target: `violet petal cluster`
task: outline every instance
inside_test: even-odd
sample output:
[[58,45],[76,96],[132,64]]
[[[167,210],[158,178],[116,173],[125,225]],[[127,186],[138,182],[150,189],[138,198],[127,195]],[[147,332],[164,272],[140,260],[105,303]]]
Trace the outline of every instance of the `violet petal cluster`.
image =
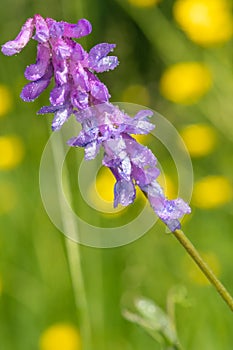
[[134,201],[136,193],[135,187],[139,186],[148,199],[154,211],[172,232],[181,226],[179,220],[184,214],[191,212],[190,208],[182,199],[168,200],[165,196],[163,190],[157,181],[159,170],[157,166],[157,160],[153,153],[146,147],[140,144],[133,138],[131,134],[148,134],[155,126],[150,123],[148,118],[154,113],[149,110],[141,110],[132,118],[120,109],[109,102],[110,95],[107,88],[98,78],[95,74],[114,69],[118,64],[117,56],[109,56],[110,52],[115,48],[115,44],[102,43],[95,46],[87,53],[80,44],[74,40],[90,34],[92,28],[90,22],[85,19],[80,19],[75,25],[62,21],[58,22],[50,18],[45,19],[38,14],[28,19],[15,39],[6,43],[2,47],[2,53],[9,56],[19,53],[31,39],[37,41],[37,53],[36,62],[26,67],[25,74],[26,79],[30,81],[23,89],[20,97],[27,102],[34,101],[49,85],[54,78],[54,85],[50,93],[50,105],[42,107],[37,113],[42,114],[53,113],[52,130],[59,130],[72,113],[83,127],[78,136],[69,140],[68,145],[76,147],[83,147],[85,151],[85,158],[89,160],[95,158],[102,146],[104,150],[104,157],[102,163],[111,170],[116,179],[114,190],[114,207],[120,204],[126,206]]
[[21,98],[27,102],[34,101],[48,86],[54,77],[55,86],[52,89],[50,95],[50,105],[41,108],[38,112],[38,114],[54,113],[54,119],[52,125],[52,130],[59,130],[66,120],[77,110],[85,109],[92,105],[107,102],[110,97],[107,87],[102,83],[94,73],[99,73],[114,69],[118,64],[118,60],[116,56],[107,56],[115,48],[115,44],[102,43],[95,46],[87,53],[80,44],[70,38],[80,38],[91,33],[92,27],[89,21],[85,19],[80,19],[76,24],[72,24],[62,21],[58,22],[50,18],[45,19],[37,14],[33,18],[29,18],[23,26],[15,40],[7,42],[2,48],[2,52],[6,55],[10,56],[18,53],[26,46],[30,39],[38,41],[36,62],[28,66],[25,71],[25,78],[30,81],[23,89],[21,93]]
[[102,146],[104,150],[104,157],[102,163],[111,170],[116,179],[114,190],[114,204],[115,208],[119,204],[126,206],[130,204],[134,201],[136,194],[136,186],[139,186],[147,197],[154,211],[172,232],[181,226],[179,220],[186,213],[190,213],[190,208],[182,199],[168,200],[165,196],[161,187],[156,180],[160,172],[157,166],[157,159],[148,147],[139,144],[130,134],[148,134],[155,126],[149,122],[148,117],[152,116],[153,112],[149,110],[141,110],[132,118],[115,106],[110,103],[105,103],[76,113],[76,120],[81,123],[82,129],[77,137],[72,138],[68,142],[69,146],[80,147],[84,147],[85,151],[85,158],[88,160],[95,158]]

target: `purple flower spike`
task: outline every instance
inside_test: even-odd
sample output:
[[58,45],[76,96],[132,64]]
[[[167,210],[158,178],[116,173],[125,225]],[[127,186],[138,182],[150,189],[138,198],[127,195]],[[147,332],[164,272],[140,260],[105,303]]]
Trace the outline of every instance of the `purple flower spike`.
[[107,56],[115,47],[117,45],[113,44],[102,43],[95,46],[90,50],[88,59],[89,67],[99,73],[110,70],[113,70],[119,64],[118,59],[116,56]]
[[9,41],[5,44],[2,47],[2,53],[5,55],[10,56],[19,53],[27,44],[31,38],[33,33],[34,25],[34,20],[33,18],[29,18],[23,26],[20,32],[17,37],[13,41]]
[[36,63],[31,65],[26,68],[25,72],[25,76],[27,80],[33,81],[37,80],[43,77],[48,67],[50,58],[50,49],[48,45],[46,44],[38,44],[37,51],[37,56]]
[[25,86],[21,93],[21,98],[26,102],[34,101],[48,86],[54,77],[54,86],[50,93],[50,106],[43,106],[37,114],[54,114],[52,125],[52,131],[58,131],[73,113],[76,118],[77,122],[81,123],[82,129],[78,136],[71,138],[67,144],[73,147],[83,147],[85,152],[85,159],[90,160],[96,157],[101,147],[105,150],[102,164],[110,169],[116,180],[114,188],[114,208],[119,204],[126,206],[134,202],[136,194],[137,185],[147,197],[153,209],[160,219],[173,231],[180,227],[179,219],[185,214],[191,211],[188,205],[180,198],[173,200],[168,200],[165,196],[163,190],[156,180],[160,172],[157,166],[157,160],[151,150],[137,142],[131,135],[138,134],[148,134],[155,126],[148,120],[154,113],[149,110],[141,110],[133,118],[109,102],[110,95],[108,89],[93,72],[99,73],[114,69],[118,64],[118,57],[108,55],[115,48],[115,44],[102,43],[95,46],[87,53],[80,44],[71,38],[80,38],[89,34],[92,29],[90,22],[85,19],[81,19],[75,24],[68,23],[63,21],[58,22],[50,18],[44,18],[37,14],[33,18],[29,18],[24,25],[15,40],[7,42],[2,48],[2,53],[9,56],[20,52],[32,37],[35,28],[35,33],[33,39],[38,42],[36,63],[28,66],[25,71],[25,78],[31,82]]

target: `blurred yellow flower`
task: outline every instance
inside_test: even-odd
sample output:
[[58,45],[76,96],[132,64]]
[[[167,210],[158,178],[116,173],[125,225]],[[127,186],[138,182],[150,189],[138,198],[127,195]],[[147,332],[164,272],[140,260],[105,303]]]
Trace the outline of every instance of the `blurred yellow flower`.
[[150,97],[148,89],[144,86],[142,85],[137,84],[133,85],[129,85],[123,92],[122,96],[122,100],[123,102],[127,102],[134,103],[146,106],[150,104]]
[[95,184],[97,192],[102,199],[107,202],[109,202],[112,204],[114,200],[114,186],[116,181],[113,175],[110,170],[106,167],[101,167],[101,168],[97,175]]
[[148,145],[151,141],[152,136],[149,134],[132,134],[132,136],[135,140],[136,139],[137,142],[144,145]]
[[162,173],[161,172],[157,179],[159,183],[162,187],[164,190],[165,196],[170,199],[173,199],[177,197],[177,189],[174,182],[170,176],[166,174]]
[[190,104],[194,103],[199,99],[210,89],[212,82],[212,78],[211,74],[209,70],[204,64],[196,62],[184,62],[175,64],[167,68],[164,72],[160,80],[160,91],[163,96],[169,100],[176,103],[185,104]]
[[[183,264],[186,272],[190,280],[195,283],[201,285],[207,285],[210,283],[203,273],[202,272],[193,262],[188,256],[185,256]],[[221,270],[219,261],[217,257],[214,253],[210,252],[206,252],[208,253],[201,253],[201,255],[206,262],[210,267],[217,277],[221,276],[219,275]]]
[[[112,173],[108,168],[103,166],[100,169],[96,177],[96,179],[90,187],[88,193],[89,193],[89,197],[91,201],[95,206],[98,210],[109,213],[118,214],[122,214],[122,211],[127,208],[119,204],[116,209],[113,207],[114,199],[114,187],[116,180]],[[138,199],[142,200],[146,200],[144,195],[138,187],[136,187],[136,200]]]
[[0,206],[0,215],[3,214],[5,214],[11,211],[15,206],[17,202],[17,194],[15,189],[13,185],[9,182],[3,181],[5,182],[0,182],[0,199],[1,197]]
[[7,86],[3,85],[0,84],[0,117],[3,116],[7,113],[8,113],[12,106],[12,97],[9,88]]
[[104,167],[101,167],[97,174],[96,178],[90,186],[89,190],[88,191],[88,196],[91,202],[97,210],[107,213],[112,213],[116,214],[121,211],[124,207],[120,206],[120,205],[116,208],[115,209],[113,205],[114,201],[114,189],[115,181],[116,181],[113,175],[109,169],[103,166]]
[[40,339],[40,350],[80,350],[82,349],[80,336],[78,331],[74,326],[67,324],[55,324],[50,327],[43,332]]
[[177,0],[174,5],[174,16],[177,22],[186,33],[190,39],[199,44],[204,46],[208,46],[228,41],[232,37],[233,31],[233,17],[231,13],[230,2],[226,0]]
[[230,201],[233,197],[233,193],[232,186],[230,182],[226,177],[220,176],[207,176],[194,184],[193,194],[192,201],[194,205],[200,208],[206,209],[213,208],[220,206]]
[[151,7],[155,5],[156,4],[162,0],[128,0],[130,4],[131,4],[137,7]]
[[195,125],[191,125],[187,126],[180,131],[180,134],[184,141],[189,152],[191,156],[196,157],[204,156],[210,153],[215,148],[217,141],[217,135],[214,129],[210,126],[203,124],[193,124]]
[[0,170],[9,170],[14,168],[22,161],[24,154],[24,146],[21,140],[18,136],[0,136]]

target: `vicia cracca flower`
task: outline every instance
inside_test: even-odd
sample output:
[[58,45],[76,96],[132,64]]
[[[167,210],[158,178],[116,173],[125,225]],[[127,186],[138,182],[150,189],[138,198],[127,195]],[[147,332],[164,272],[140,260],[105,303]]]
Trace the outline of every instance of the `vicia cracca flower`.
[[149,110],[142,110],[132,118],[109,102],[110,95],[107,88],[98,78],[95,74],[114,69],[118,64],[118,57],[107,55],[115,48],[115,44],[102,43],[95,46],[87,53],[80,44],[73,40],[90,34],[92,28],[90,22],[85,19],[80,19],[75,25],[62,21],[58,22],[50,18],[45,19],[37,14],[33,18],[29,18],[23,26],[15,40],[7,42],[2,48],[3,53],[10,56],[19,53],[27,44],[31,38],[38,42],[36,63],[28,66],[25,71],[25,76],[30,82],[22,89],[21,98],[26,102],[34,101],[49,85],[54,78],[54,86],[50,93],[50,105],[42,107],[37,113],[41,114],[54,113],[54,118],[52,122],[52,130],[59,130],[73,113],[77,121],[82,124],[82,129],[78,136],[69,140],[68,145],[76,147],[83,147],[85,151],[85,159],[94,159],[102,146],[104,150],[103,164],[111,170],[116,179],[114,190],[114,206],[121,204],[126,206],[133,202],[136,194],[135,187],[139,186],[147,197],[154,211],[167,226],[173,231],[180,227],[179,218],[191,211],[188,205],[181,199],[169,200],[165,198],[162,188],[156,180],[159,174],[156,158],[150,150],[136,141],[130,134],[147,134],[155,127],[147,120],[153,113]]

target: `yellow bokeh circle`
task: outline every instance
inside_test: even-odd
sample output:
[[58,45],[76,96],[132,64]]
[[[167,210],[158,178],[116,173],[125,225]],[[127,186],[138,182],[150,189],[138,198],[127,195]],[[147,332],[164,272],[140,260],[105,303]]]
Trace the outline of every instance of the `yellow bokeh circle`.
[[128,0],[129,3],[137,7],[151,7],[155,5],[161,1],[162,0]]
[[212,84],[212,76],[210,71],[207,66],[201,63],[197,62],[183,62],[172,65],[165,70],[160,80],[160,91],[163,96],[167,99],[175,103],[184,104],[191,104],[197,102],[210,88]]
[[9,112],[12,106],[12,97],[9,88],[7,86],[3,85],[0,84],[0,117],[3,116]]
[[134,134],[132,135],[131,135],[137,142],[143,145],[147,145],[149,144],[151,139],[151,135],[149,134]]
[[[88,191],[88,195],[91,202],[97,210],[108,213],[114,213],[114,215],[120,214],[120,215],[124,213],[127,208],[120,204],[114,209],[114,187],[116,182],[115,178],[111,172],[107,167],[102,166],[98,172],[96,178],[91,185]],[[139,200],[145,205],[146,199],[142,192],[138,186],[136,186],[136,201]]]
[[158,182],[164,190],[164,193],[166,197],[170,199],[175,199],[173,198],[177,197],[177,188],[173,179],[168,175],[161,172],[157,179]]
[[51,326],[42,333],[40,340],[40,350],[80,350],[82,349],[80,336],[78,331],[74,326],[67,324],[56,324]]
[[123,207],[119,205],[118,208],[114,208],[114,186],[116,181],[113,175],[110,170],[106,167],[102,166],[99,170],[96,177],[89,187],[88,192],[88,196],[92,206],[94,204],[95,209],[105,213],[112,213],[116,214],[120,213]]
[[230,182],[226,177],[222,176],[207,176],[194,184],[193,194],[192,201],[194,205],[200,208],[205,209],[209,209],[218,207],[225,204],[232,200],[233,194],[232,184]]
[[101,168],[98,173],[96,179],[95,184],[97,192],[102,199],[103,200],[107,202],[113,203],[114,199],[114,186],[116,181],[113,175],[110,170],[106,167],[101,167]]
[[18,136],[14,136],[8,135],[10,136],[0,136],[0,170],[10,170],[14,168],[20,164],[23,158],[24,154],[24,146],[22,141]]
[[233,32],[233,17],[231,13],[230,2],[226,0],[177,0],[174,5],[174,16],[177,22],[186,33],[191,40],[203,46],[209,46],[225,42],[231,39]]
[[184,141],[189,152],[192,157],[199,157],[207,155],[213,151],[216,145],[217,141],[217,135],[214,129],[210,126],[203,124],[193,124],[195,125],[191,125],[187,126],[180,131],[180,134]]

